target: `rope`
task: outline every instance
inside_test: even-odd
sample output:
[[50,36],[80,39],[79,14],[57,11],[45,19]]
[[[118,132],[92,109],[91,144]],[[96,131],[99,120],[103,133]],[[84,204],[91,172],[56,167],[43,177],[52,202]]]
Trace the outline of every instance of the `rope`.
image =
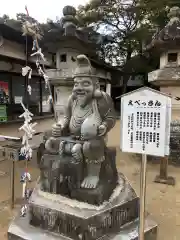
[[[30,89],[31,89],[29,82],[30,74],[32,73],[32,69],[28,66],[28,35],[30,35],[33,39],[33,46],[32,50],[34,50],[37,52],[32,53],[31,56],[35,56],[37,57],[36,64],[37,69],[39,73],[39,75],[43,77],[46,85],[46,88],[48,88],[50,96],[51,99],[50,99],[53,106],[54,113],[55,113],[55,107],[50,84],[49,82],[49,78],[46,74],[45,63],[44,65],[45,59],[38,42],[38,35],[40,36],[39,30],[37,27],[37,23],[30,22],[30,18],[27,6],[25,6],[25,9],[27,14],[27,18],[23,26],[23,33],[26,37],[26,66],[23,70],[26,77],[26,94],[27,106],[26,110],[23,104],[24,103],[21,103],[23,107],[25,112],[21,116],[22,118],[22,116],[26,119],[32,119],[31,114],[28,109],[28,89]],[[30,155],[30,149],[32,155],[32,150],[29,145],[28,140],[29,135],[32,135],[34,132],[33,128],[35,124],[30,124],[30,122],[28,126],[28,124],[24,124],[20,129],[21,131],[21,129],[25,131],[26,143],[27,147],[24,147],[24,151],[25,151],[29,151],[28,154],[26,153],[26,163],[24,176],[22,176],[23,186],[23,196],[25,199],[25,190],[27,193],[27,181],[29,181],[30,175],[28,172],[28,162],[30,159],[28,155],[29,155]],[[25,216],[26,214],[27,208],[26,204],[22,207],[21,212],[21,216]],[[44,61],[42,62],[44,63],[40,64],[40,60]],[[56,120],[55,114],[54,114],[55,122]],[[30,94],[30,90],[29,90],[29,94]]]

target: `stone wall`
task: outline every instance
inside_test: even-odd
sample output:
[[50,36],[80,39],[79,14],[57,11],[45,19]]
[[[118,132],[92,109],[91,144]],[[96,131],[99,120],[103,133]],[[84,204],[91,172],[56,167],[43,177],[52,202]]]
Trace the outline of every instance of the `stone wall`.
[[[175,120],[171,122],[170,139],[170,147],[169,164],[171,165],[180,166],[180,120]],[[159,164],[161,159],[161,157],[155,156],[149,156],[148,154],[147,159],[148,161],[154,164]],[[141,155],[138,154],[137,156],[140,160],[141,159]]]
[[173,164],[178,165],[180,166],[180,120],[175,120],[171,122],[171,126],[170,141],[170,151],[169,162]]

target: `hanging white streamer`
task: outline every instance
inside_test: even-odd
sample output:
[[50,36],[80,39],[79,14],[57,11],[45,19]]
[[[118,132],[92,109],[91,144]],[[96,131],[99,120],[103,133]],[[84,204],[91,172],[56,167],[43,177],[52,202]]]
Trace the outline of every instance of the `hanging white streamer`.
[[43,77],[45,82],[45,87],[47,88],[49,83],[49,79],[48,75],[46,75],[41,66],[39,60],[36,60],[36,64],[38,71],[39,75]]
[[32,93],[32,88],[29,84],[27,87],[27,90],[30,96]]
[[36,123],[31,123],[32,118],[33,114],[26,108],[22,102],[21,103],[21,104],[25,112],[18,117],[23,118],[24,116],[24,124],[18,129],[24,131],[24,134],[22,139],[22,143],[23,147],[21,149],[20,153],[28,159],[32,158],[32,149],[30,145],[29,144],[29,138],[30,140],[33,136],[33,135],[35,132],[34,127],[38,124]]
[[40,56],[43,61],[45,62],[46,60],[43,53],[42,52],[41,48],[39,48],[36,52],[31,54],[31,56]]
[[[22,76],[24,76],[28,75],[28,79],[31,79],[32,73],[32,68],[28,67],[30,66],[26,66],[22,68]],[[28,84],[27,88],[27,92],[28,92],[30,96],[32,92],[32,89],[30,85]]]
[[28,67],[30,66],[26,66],[22,68],[22,76],[26,76],[28,73],[28,79],[31,79],[32,73],[32,68]]

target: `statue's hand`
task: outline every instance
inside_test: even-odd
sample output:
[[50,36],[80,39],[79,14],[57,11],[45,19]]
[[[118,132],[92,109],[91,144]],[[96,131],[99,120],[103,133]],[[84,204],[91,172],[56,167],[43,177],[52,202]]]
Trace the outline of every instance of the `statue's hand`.
[[62,125],[59,123],[55,123],[52,127],[52,136],[55,137],[60,137],[62,132]]
[[106,126],[102,124],[102,125],[99,126],[98,131],[98,136],[104,136],[106,134],[107,128]]
[[56,138],[52,137],[51,137],[46,141],[45,146],[45,148],[48,152],[52,153],[56,153],[54,154],[58,153],[59,147],[59,142]]

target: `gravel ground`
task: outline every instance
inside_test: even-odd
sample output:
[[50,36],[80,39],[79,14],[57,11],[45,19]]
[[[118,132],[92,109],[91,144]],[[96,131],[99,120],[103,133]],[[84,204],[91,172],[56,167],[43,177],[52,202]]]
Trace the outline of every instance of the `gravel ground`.
[[[150,213],[152,217],[158,224],[158,240],[180,240],[180,174],[180,169],[169,165],[169,175],[170,175],[176,178],[176,184],[174,187],[161,184],[157,184],[153,182],[155,178],[159,171],[159,165],[157,164],[148,163],[147,172],[147,183],[146,206],[146,210]],[[120,125],[118,121],[115,127],[109,135],[108,141],[108,145],[117,147],[117,164],[119,171],[123,172],[129,180],[138,193],[139,193],[140,169],[140,159],[138,156],[131,154],[127,154],[120,152],[119,148],[120,134]],[[9,188],[10,181],[9,176],[9,163],[5,161],[0,163],[0,187],[1,191],[0,198],[0,239],[3,240],[7,239],[6,233],[10,222],[14,214],[16,214],[21,204],[17,203],[14,211],[9,210],[9,204],[8,200],[10,195]],[[24,167],[24,163],[21,162],[17,165],[16,170],[16,197],[19,198],[21,197],[21,192],[22,188],[19,182],[20,175]],[[32,175],[32,179],[35,180],[30,184],[33,186],[38,176],[39,172],[33,161],[29,167]],[[51,120],[47,120],[46,119],[47,123],[42,123],[40,127],[42,129],[50,126],[52,122]],[[6,133],[5,129],[3,134]]]

